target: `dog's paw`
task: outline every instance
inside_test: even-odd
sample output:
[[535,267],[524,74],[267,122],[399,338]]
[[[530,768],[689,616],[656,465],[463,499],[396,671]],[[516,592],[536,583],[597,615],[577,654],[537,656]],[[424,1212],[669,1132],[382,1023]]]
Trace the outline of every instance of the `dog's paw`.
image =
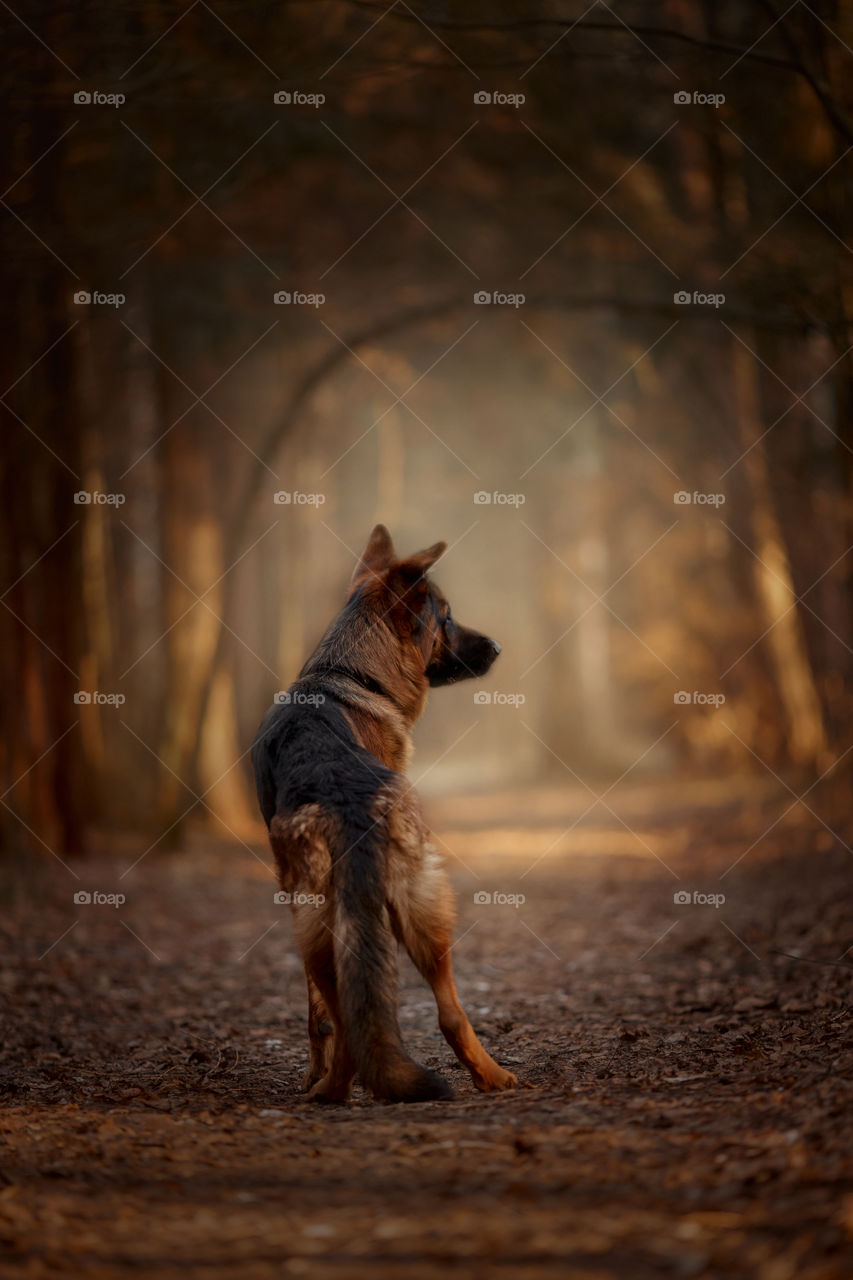
[[407,1063],[400,1069],[387,1073],[377,1081],[374,1090],[374,1098],[378,1101],[396,1102],[451,1101],[454,1096],[452,1089],[443,1078],[436,1073],[415,1063]]
[[494,1064],[494,1069],[474,1077],[474,1083],[481,1092],[497,1092],[515,1088],[518,1084],[518,1079],[514,1074]]
[[313,1087],[323,1079],[323,1072],[309,1066],[302,1079],[301,1084],[301,1091],[304,1093],[309,1093]]
[[308,1098],[312,1101],[325,1104],[339,1104],[346,1103],[349,1099],[349,1084],[342,1085],[333,1081],[327,1076],[313,1085],[308,1092]]

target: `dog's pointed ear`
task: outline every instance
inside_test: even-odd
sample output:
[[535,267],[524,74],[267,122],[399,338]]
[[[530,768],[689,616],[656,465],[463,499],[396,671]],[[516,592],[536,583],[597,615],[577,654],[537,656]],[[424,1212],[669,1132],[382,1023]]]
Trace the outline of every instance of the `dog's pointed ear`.
[[388,576],[388,585],[396,595],[403,597],[424,580],[427,573],[448,548],[446,542],[441,541],[426,549],[394,564]]
[[415,574],[421,577],[425,575],[445,552],[447,548],[447,542],[439,541],[429,548],[401,561],[398,567],[405,567],[407,572]]
[[379,574],[387,570],[396,559],[396,554],[390,534],[386,526],[380,523],[375,526],[371,534],[366,547],[354,569],[350,585],[351,589],[362,578],[368,574]]

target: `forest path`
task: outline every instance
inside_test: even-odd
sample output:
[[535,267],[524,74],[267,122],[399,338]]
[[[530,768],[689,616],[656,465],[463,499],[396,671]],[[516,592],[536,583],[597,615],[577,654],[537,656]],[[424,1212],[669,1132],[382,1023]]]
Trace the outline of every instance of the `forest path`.
[[[754,845],[790,800],[722,787],[700,793],[634,789],[585,815],[589,796],[563,792],[434,801],[431,813],[461,901],[454,959],[461,996],[484,1043],[526,1086],[494,1098],[477,1094],[438,1033],[431,997],[407,963],[402,968],[401,1024],[411,1052],[453,1081],[457,1101],[392,1107],[375,1104],[359,1089],[347,1107],[321,1110],[297,1093],[306,1058],[304,986],[284,907],[275,905],[267,851],[215,844],[197,834],[178,855],[149,854],[122,880],[143,844],[75,863],[80,882],[53,862],[3,877],[2,984],[6,1028],[1,1064],[0,1252],[3,1276],[199,1276],[482,1277],[741,1277],[745,1280],[828,1280],[853,1274],[853,950],[853,855],[800,804]],[[73,904],[80,890],[126,894],[122,906]],[[692,901],[694,893],[726,896],[723,904]],[[494,895],[524,895],[523,903],[495,902]]]

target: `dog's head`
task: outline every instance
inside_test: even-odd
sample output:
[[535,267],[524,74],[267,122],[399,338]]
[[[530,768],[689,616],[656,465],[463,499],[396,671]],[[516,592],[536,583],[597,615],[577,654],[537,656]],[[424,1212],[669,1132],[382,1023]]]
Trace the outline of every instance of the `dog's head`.
[[402,644],[417,650],[423,663],[423,671],[430,685],[436,687],[486,675],[502,647],[489,637],[457,622],[453,617],[447,599],[427,574],[446,549],[446,543],[440,542],[410,557],[398,559],[388,529],[380,523],[374,529],[353,574],[350,593],[363,592],[373,597]]

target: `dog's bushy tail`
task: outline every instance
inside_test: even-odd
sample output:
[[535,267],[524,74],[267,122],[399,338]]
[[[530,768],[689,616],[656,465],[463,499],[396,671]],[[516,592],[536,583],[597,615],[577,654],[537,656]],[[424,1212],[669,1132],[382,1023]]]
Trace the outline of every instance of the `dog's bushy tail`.
[[368,812],[341,819],[331,844],[334,897],[334,954],[338,996],[350,1051],[360,1078],[377,1098],[406,1102],[452,1098],[452,1090],[438,1075],[415,1062],[404,1050],[397,1015],[397,966],[394,940],[386,898],[388,831],[383,815],[376,820]]

